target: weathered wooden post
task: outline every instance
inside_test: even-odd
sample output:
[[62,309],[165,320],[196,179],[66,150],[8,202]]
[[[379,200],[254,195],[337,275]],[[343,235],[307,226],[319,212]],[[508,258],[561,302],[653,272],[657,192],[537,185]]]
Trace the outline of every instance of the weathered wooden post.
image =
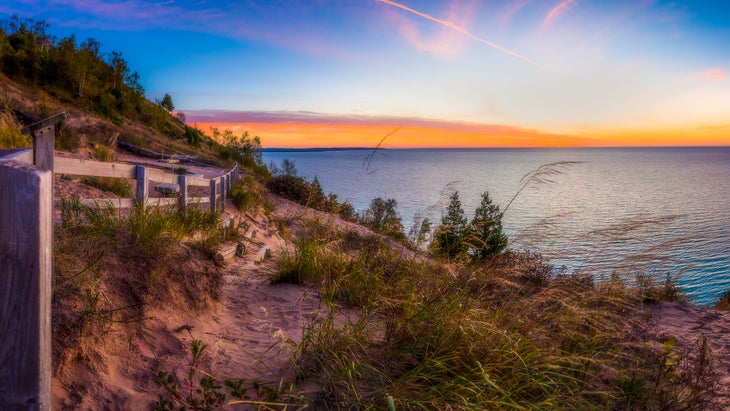
[[148,177],[146,168],[142,166],[138,165],[136,168],[136,179],[137,183],[136,188],[136,201],[141,205],[145,205],[147,201],[148,197]]
[[33,163],[43,170],[54,171],[54,148],[56,131],[62,122],[67,118],[65,113],[61,112],[52,116],[25,127],[22,131],[32,136],[34,157]]
[[214,178],[210,180],[210,211],[214,213],[216,212],[216,201],[217,197],[216,188],[216,181]]
[[230,197],[231,181],[232,183],[231,173],[227,173],[225,177],[226,185],[226,189],[229,197]]
[[186,183],[187,177],[184,175],[180,175],[178,178],[178,184],[180,188],[179,197],[179,201],[181,209],[185,209],[187,205],[187,196],[188,198],[187,191],[187,181]]
[[233,179],[233,184],[237,183],[239,178],[239,167],[238,163],[236,163],[234,168]]
[[225,210],[226,190],[226,180],[225,176],[221,176],[219,180],[220,181],[221,193],[221,210]]
[[[53,250],[53,171],[13,161],[0,162],[0,410],[51,410],[51,306]],[[41,156],[42,161],[48,160]],[[44,167],[50,166],[45,162]]]

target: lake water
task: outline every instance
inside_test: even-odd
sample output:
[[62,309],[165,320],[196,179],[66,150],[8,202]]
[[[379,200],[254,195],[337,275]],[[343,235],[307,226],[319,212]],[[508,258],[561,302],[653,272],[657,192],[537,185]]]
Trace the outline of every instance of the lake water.
[[555,265],[599,275],[609,275],[613,269],[624,273],[643,272],[659,278],[672,274],[697,305],[711,305],[730,285],[730,148],[622,148],[574,149],[429,149],[365,151],[355,150],[308,152],[264,152],[264,160],[278,163],[285,158],[294,159],[300,175],[309,178],[317,176],[326,192],[333,192],[342,200],[347,200],[359,211],[366,209],[373,197],[394,198],[407,229],[417,211],[438,223],[452,191],[457,189],[468,218],[472,215],[485,189],[503,210],[520,188],[522,177],[544,164],[567,161],[576,162],[559,168],[561,172],[540,183],[533,180],[514,200],[504,215],[503,225],[513,248],[527,248],[540,252]]

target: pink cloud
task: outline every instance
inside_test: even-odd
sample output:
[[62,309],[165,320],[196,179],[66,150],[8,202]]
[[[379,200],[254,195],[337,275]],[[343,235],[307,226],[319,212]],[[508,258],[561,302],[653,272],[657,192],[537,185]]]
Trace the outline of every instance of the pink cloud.
[[[379,2],[418,16],[425,19],[440,25],[473,40],[506,53],[523,60],[531,64],[535,64],[530,59],[516,52],[490,41],[477,36],[473,34],[461,25],[456,23],[450,19],[449,20],[438,18],[426,13],[414,9],[391,0],[376,0]],[[414,34],[414,30],[408,30],[406,36],[408,38]],[[455,2],[450,4],[454,6]],[[468,14],[472,14],[471,10]]]
[[[395,10],[388,10],[387,18],[395,26],[398,31],[406,40],[410,44],[417,49],[434,55],[440,57],[457,57],[463,53],[468,43],[468,38],[457,32],[445,26],[434,26],[432,30],[423,30],[418,22]],[[467,25],[470,19],[466,10],[458,10],[464,8],[465,3],[451,3],[446,18],[460,25]]]
[[304,111],[239,111],[217,110],[191,110],[185,112],[187,123],[252,124],[289,124],[335,126],[381,126],[448,130],[496,135],[533,136],[537,134],[544,135],[554,135],[538,130],[525,128],[517,126],[498,124],[477,123],[413,117],[345,115],[328,114]]
[[554,7],[551,10],[546,16],[543,21],[543,27],[550,25],[554,21],[560,17],[561,15],[570,10],[578,4],[578,0],[563,0]]
[[497,19],[503,27],[510,26],[513,16],[516,14],[526,6],[534,0],[518,0],[510,2],[497,14]]
[[704,78],[712,80],[723,80],[727,78],[728,74],[718,69],[710,69],[701,73]]

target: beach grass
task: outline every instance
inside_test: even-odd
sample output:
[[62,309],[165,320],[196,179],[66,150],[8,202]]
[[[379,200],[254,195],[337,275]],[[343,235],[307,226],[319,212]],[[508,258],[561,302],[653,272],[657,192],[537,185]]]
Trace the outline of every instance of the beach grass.
[[630,286],[617,275],[596,282],[592,276],[565,274],[544,263],[538,254],[512,251],[482,264],[436,262],[420,256],[405,258],[403,254],[374,240],[327,230],[314,220],[293,252],[282,255],[279,271],[272,275],[272,281],[311,285],[317,287],[327,306],[326,313],[308,323],[293,358],[301,379],[314,378],[322,383],[321,400],[324,406],[345,409],[385,409],[390,399],[397,409],[690,409],[700,407],[707,400],[712,378],[708,347],[699,345],[694,356],[679,350],[672,341],[654,336],[641,307],[645,301],[676,297],[672,282],[655,284],[644,279],[640,287]]

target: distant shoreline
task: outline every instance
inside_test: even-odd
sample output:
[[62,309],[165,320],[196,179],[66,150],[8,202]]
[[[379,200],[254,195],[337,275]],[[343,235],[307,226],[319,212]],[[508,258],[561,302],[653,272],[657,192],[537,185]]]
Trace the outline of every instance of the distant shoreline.
[[[262,148],[262,152],[314,152],[337,151],[343,151],[366,150],[374,150],[374,148],[364,147],[331,147],[327,148]],[[377,148],[380,150],[386,150],[383,148]]]
[[405,147],[392,148],[376,147],[322,147],[300,148],[278,148],[276,147],[262,148],[262,151],[267,153],[288,152],[320,152],[343,151],[363,151],[384,150],[409,150],[432,151],[447,151],[480,150],[510,151],[519,150],[588,150],[605,149],[609,150],[660,149],[728,149],[730,146],[608,146],[602,147],[597,146],[593,147]]

